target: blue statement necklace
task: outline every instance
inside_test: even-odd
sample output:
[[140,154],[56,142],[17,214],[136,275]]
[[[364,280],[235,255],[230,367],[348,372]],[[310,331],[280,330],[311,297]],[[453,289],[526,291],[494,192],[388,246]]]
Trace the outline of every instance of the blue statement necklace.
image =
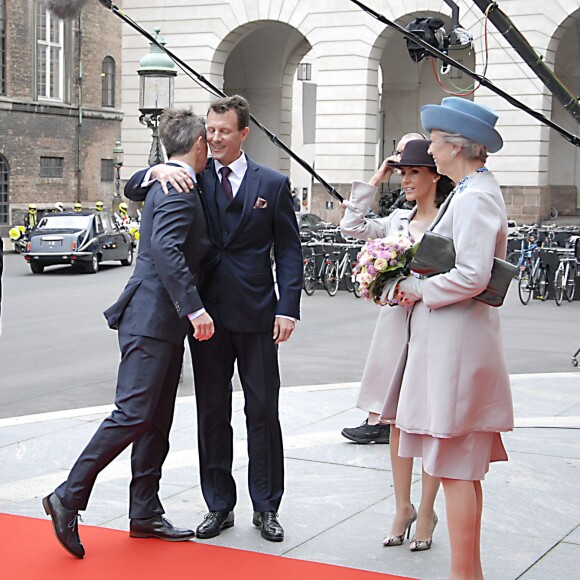
[[470,174],[461,179],[455,186],[454,191],[458,193],[464,190],[467,186],[467,182],[476,175],[481,173],[485,173],[489,171],[487,167],[483,166]]

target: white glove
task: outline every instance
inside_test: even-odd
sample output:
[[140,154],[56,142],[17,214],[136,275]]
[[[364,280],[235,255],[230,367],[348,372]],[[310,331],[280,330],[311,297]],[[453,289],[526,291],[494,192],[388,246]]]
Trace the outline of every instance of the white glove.
[[421,300],[423,296],[421,286],[423,282],[414,276],[410,276],[399,283],[397,294],[395,295],[395,299],[399,301],[400,305],[407,306]]

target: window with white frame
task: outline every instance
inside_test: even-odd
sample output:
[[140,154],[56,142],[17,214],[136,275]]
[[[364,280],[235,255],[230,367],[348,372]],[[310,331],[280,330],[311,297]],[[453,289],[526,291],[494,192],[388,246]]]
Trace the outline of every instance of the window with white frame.
[[102,65],[102,70],[101,74],[102,80],[102,107],[115,107],[115,82],[116,64],[114,59],[110,56],[106,56],[103,60]]
[[57,18],[50,13],[44,1],[40,0],[36,4],[36,91],[38,99],[46,99],[62,101],[64,92],[64,25],[63,20]]

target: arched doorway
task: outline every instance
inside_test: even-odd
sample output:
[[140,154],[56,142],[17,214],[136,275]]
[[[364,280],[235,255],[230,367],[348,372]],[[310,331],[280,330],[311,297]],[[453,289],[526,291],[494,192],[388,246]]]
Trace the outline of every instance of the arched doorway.
[[[554,131],[550,131],[549,153],[548,160],[548,181],[552,194],[552,205],[563,215],[575,214],[580,206],[580,149],[567,141]],[[554,69],[556,75],[574,96],[580,94],[580,60],[578,56],[580,52],[580,9],[565,20],[555,33],[549,47],[549,51],[555,52]],[[574,134],[578,134],[579,124],[564,108],[560,102],[553,98],[551,119],[556,123]]]
[[4,156],[0,154],[0,232],[9,225],[9,166],[8,162]]
[[[275,21],[261,21],[247,24],[229,34],[219,47],[212,68],[212,73],[219,74],[219,59],[226,56],[222,71],[224,81],[223,89],[226,94],[240,94],[246,97],[250,103],[252,114],[273,133],[288,145],[292,145],[292,128],[293,86],[296,68],[302,57],[310,50],[310,46],[302,34],[289,25]],[[261,163],[286,173],[290,172],[290,160],[284,152],[273,144],[256,126],[252,125],[252,130],[244,148],[250,157]]]

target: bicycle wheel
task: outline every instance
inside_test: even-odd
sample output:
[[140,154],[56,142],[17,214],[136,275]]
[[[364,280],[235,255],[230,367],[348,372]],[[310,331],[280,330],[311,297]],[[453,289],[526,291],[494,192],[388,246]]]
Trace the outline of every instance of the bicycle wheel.
[[569,302],[573,301],[575,293],[576,279],[576,266],[575,262],[571,262],[570,265],[566,282],[566,298]]
[[303,289],[308,296],[312,296],[316,288],[316,278],[315,263],[313,259],[306,262],[304,268],[304,272]]
[[353,284],[353,293],[356,298],[360,298],[361,296],[361,290],[359,282],[355,281]]
[[[520,257],[522,252],[518,250],[514,250],[509,253],[506,258],[506,261],[516,266],[519,264]],[[517,273],[513,276],[517,278]]]
[[[345,287],[348,292],[351,293],[354,291],[354,285],[355,283],[352,274],[352,269],[347,267],[344,274],[343,278],[345,283]],[[354,264],[351,266],[354,267]]]
[[532,292],[530,285],[530,269],[527,267],[523,267],[525,268],[521,269],[518,278],[518,294],[521,301],[523,305],[527,305],[530,300]]
[[555,275],[554,280],[555,302],[559,307],[562,303],[564,295],[564,276],[562,268],[559,267]]
[[548,299],[549,295],[549,289],[547,269],[542,266],[539,271],[538,280],[538,292],[537,296],[540,300],[544,301]]
[[324,286],[330,296],[336,295],[339,285],[338,269],[338,265],[336,261],[332,261],[326,265],[324,272],[323,280]]

